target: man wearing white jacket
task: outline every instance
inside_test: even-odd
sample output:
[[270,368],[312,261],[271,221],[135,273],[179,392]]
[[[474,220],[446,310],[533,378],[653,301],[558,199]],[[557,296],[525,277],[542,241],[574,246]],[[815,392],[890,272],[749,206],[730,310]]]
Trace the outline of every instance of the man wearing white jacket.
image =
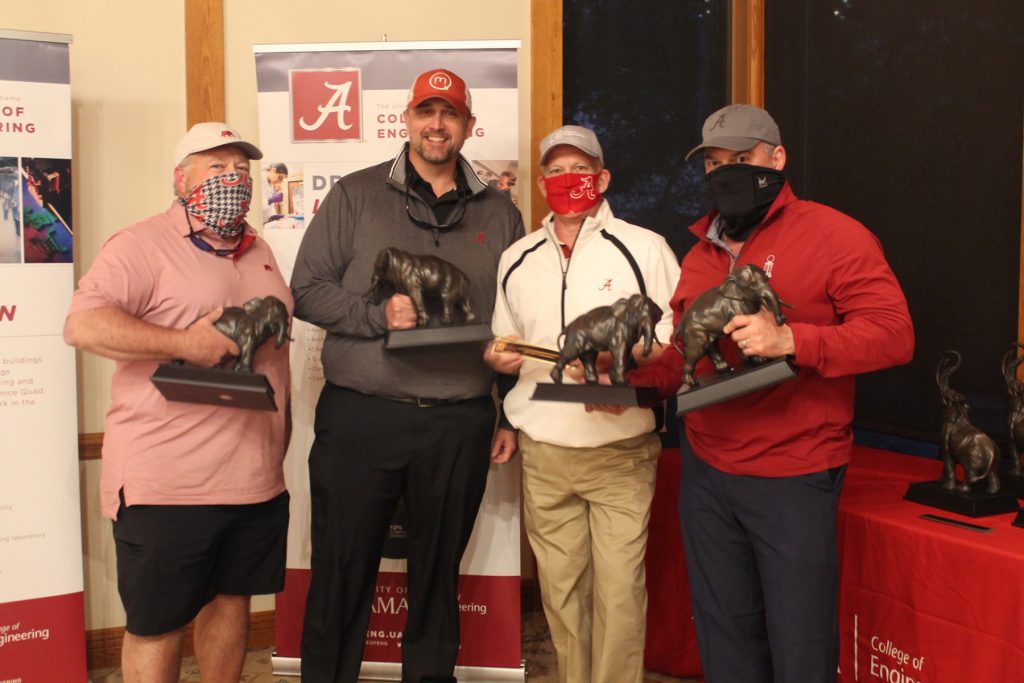
[[[504,414],[513,429],[501,429],[494,461],[506,461],[518,448],[522,454],[525,525],[538,565],[543,603],[557,653],[560,683],[642,683],[647,598],[644,565],[648,522],[660,446],[651,409],[623,408],[620,415],[589,411],[583,404],[530,401],[537,382],[550,382],[551,366],[491,344],[484,359],[499,372],[518,375],[517,383],[504,399]],[[666,313],[656,327],[658,338],[667,343],[673,329],[669,302],[680,273],[677,259],[662,236],[615,218],[603,194],[611,181],[599,142],[591,129],[565,125],[542,139],[540,189],[552,210],[539,229],[514,243],[501,257],[492,327],[496,337],[518,337],[530,343],[555,348],[566,325],[581,314],[638,293],[649,297]],[[647,360],[634,351],[639,363],[655,358],[659,348]]]

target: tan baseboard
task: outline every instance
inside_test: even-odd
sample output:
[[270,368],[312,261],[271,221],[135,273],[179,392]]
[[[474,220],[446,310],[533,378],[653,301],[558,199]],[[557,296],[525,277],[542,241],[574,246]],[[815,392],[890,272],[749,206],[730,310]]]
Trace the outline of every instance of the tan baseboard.
[[[120,666],[122,643],[125,631],[124,626],[86,631],[87,665],[89,670],[100,669]],[[271,610],[251,613],[248,649],[270,647],[274,645],[275,633],[275,612]],[[190,623],[186,631],[184,656],[194,656],[193,637],[193,627]]]
[[274,610],[252,613],[250,623],[249,644],[248,649],[271,647],[275,645],[275,614]]
[[120,666],[121,647],[125,631],[124,627],[109,628],[86,631],[86,644],[87,666],[89,670]]
[[101,459],[104,433],[99,431],[98,433],[85,433],[79,434],[79,460],[86,460]]

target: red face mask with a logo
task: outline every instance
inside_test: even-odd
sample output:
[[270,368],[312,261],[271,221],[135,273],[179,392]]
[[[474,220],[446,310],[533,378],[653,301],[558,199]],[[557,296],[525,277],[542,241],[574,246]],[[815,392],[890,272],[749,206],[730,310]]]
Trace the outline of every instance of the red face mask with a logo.
[[546,200],[550,208],[555,214],[562,215],[585,212],[601,201],[602,195],[598,189],[598,174],[565,173],[544,178],[546,193]]

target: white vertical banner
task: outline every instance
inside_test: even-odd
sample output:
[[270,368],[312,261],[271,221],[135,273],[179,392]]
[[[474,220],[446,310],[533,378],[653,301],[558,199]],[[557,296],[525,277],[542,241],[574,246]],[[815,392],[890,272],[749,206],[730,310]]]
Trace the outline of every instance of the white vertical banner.
[[[335,181],[346,174],[395,158],[406,138],[405,111],[409,88],[417,74],[434,67],[450,69],[463,77],[472,93],[477,126],[462,151],[482,180],[507,191],[518,204],[518,140],[517,41],[476,41],[464,42],[254,45],[258,94],[260,146],[264,154],[260,179],[264,232],[287,280],[306,226]],[[519,478],[516,468],[490,468],[487,489],[461,569],[460,598],[462,643],[455,675],[470,681],[522,681],[520,602]],[[324,381],[320,357],[324,331],[296,319],[292,328],[293,417],[294,431],[285,464],[287,485],[292,497],[285,592],[277,595],[275,673],[294,673],[298,670],[303,612],[310,578],[310,505],[307,459],[313,440],[314,408]],[[362,676],[400,680],[401,634],[407,613],[404,560],[383,558],[366,641]]]
[[86,680],[81,530],[79,491],[75,353],[62,340],[63,322],[74,288],[71,198],[71,108],[69,74],[69,36],[0,30],[0,430],[4,441],[0,453],[0,680],[25,683]]

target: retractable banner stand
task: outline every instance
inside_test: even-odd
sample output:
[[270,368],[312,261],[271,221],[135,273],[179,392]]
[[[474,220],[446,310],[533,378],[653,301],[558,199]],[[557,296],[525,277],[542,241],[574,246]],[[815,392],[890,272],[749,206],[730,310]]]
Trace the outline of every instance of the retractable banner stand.
[[[394,158],[407,138],[404,116],[409,88],[417,75],[433,67],[450,69],[464,78],[472,93],[477,127],[462,151],[482,180],[506,190],[517,203],[518,109],[517,96],[517,41],[255,46],[260,129],[263,229],[285,276],[289,276],[305,228],[334,182],[346,174]],[[487,490],[461,570],[460,597],[462,643],[456,675],[466,681],[520,681],[524,680],[520,642],[519,476],[515,467],[491,467]],[[315,405],[324,381],[320,355],[325,332],[296,319],[292,326],[293,434],[285,466],[288,488],[292,495],[285,591],[277,596],[275,674],[298,673],[303,612],[310,578],[310,510],[307,459],[312,442]],[[383,559],[365,645],[362,676],[386,680],[400,680],[401,634],[407,611],[404,559]],[[401,536],[400,520],[395,521],[393,536]],[[400,557],[402,553],[386,551],[388,558]],[[400,541],[387,546],[400,549]]]
[[73,292],[71,185],[71,109],[69,75],[69,36],[0,30],[0,432],[3,436],[0,451],[0,681],[24,683],[82,682],[86,680],[82,556],[77,444],[75,351],[63,343],[61,327]]

